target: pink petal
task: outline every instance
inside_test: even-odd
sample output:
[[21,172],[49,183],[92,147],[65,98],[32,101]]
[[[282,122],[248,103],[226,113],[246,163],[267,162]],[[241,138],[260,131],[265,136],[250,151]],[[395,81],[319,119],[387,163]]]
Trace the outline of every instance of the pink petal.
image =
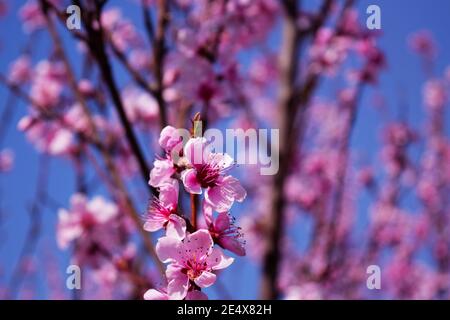
[[193,166],[197,166],[203,164],[210,154],[210,148],[207,147],[207,142],[205,138],[201,137],[191,138],[186,144],[183,150],[184,151],[184,155],[187,159]]
[[179,188],[179,184],[177,180],[173,179],[170,179],[169,181],[163,184],[159,187],[160,194],[159,195],[159,199],[163,205],[167,208],[171,207],[176,209],[178,202]]
[[203,213],[205,221],[208,226],[211,225],[213,217],[213,208],[205,201],[204,200],[202,205],[203,209]]
[[230,226],[230,218],[228,214],[229,213],[221,212],[223,213],[219,213],[219,214],[214,222],[214,227],[215,231],[219,232],[219,233],[224,231],[228,229]]
[[177,264],[173,263],[167,266],[165,274],[168,281],[170,281],[174,279],[178,279],[180,278],[184,279],[185,275],[186,277],[185,273],[182,272],[183,268],[183,267]]
[[150,175],[149,184],[154,187],[159,187],[165,183],[166,182],[170,181],[172,175],[175,171],[175,170],[171,161],[167,159],[166,159],[161,160],[159,159],[154,161],[154,166],[150,173]]
[[167,237],[163,237],[158,240],[156,247],[156,252],[160,260],[165,263],[176,261],[180,260],[183,245],[181,241],[175,238]]
[[245,256],[246,252],[244,247],[242,243],[235,238],[230,236],[225,236],[227,237],[221,237],[218,242],[218,243],[221,247],[230,251],[234,253],[239,256]]
[[144,295],[144,299],[147,300],[168,300],[169,298],[170,297],[166,294],[161,292],[154,289],[149,289],[151,290],[146,291]]
[[185,187],[186,191],[192,194],[201,194],[202,192],[201,186],[197,179],[196,174],[196,170],[194,169],[190,169],[183,171],[181,175],[181,178]]
[[224,269],[225,268],[232,264],[234,260],[234,258],[224,255],[222,250],[221,249],[216,247],[212,251],[212,253],[208,256],[207,261],[208,266],[209,266],[214,270]]
[[210,163],[214,163],[218,165],[222,168],[228,168],[234,163],[234,159],[232,157],[225,153],[213,153],[209,155],[208,162]]
[[199,259],[202,257],[210,254],[213,246],[213,241],[209,231],[203,229],[199,230],[186,236],[187,237],[183,240],[184,248],[185,252],[189,252],[190,255],[195,255]]
[[228,211],[231,207],[233,203],[233,198],[228,195],[227,196],[226,190],[219,185],[211,188],[208,188],[205,193],[205,200],[217,211],[221,212]]
[[167,290],[169,295],[170,299],[177,300],[181,300],[185,298],[186,296],[189,284],[189,279],[187,275],[184,275],[184,277],[178,277],[173,279],[169,281]]
[[156,219],[148,218],[143,227],[144,229],[145,230],[149,232],[154,232],[163,228],[164,224],[166,221],[162,219]]
[[238,179],[235,178],[229,175],[229,176],[224,177],[222,181],[222,187],[223,187],[229,190],[229,191],[233,196],[236,201],[241,202],[244,200],[247,194],[245,190],[241,185]]
[[169,217],[169,221],[167,225],[166,233],[168,237],[171,237],[176,238],[181,240],[185,237],[186,231],[186,224],[185,220],[181,217],[175,214],[171,214]]
[[201,275],[197,277],[194,281],[199,287],[204,288],[211,286],[216,280],[216,275],[210,272],[204,271]]
[[176,136],[177,131],[174,127],[170,126],[165,126],[162,130],[160,134],[159,143],[162,148],[166,150],[170,149],[173,145],[173,139],[177,137]]

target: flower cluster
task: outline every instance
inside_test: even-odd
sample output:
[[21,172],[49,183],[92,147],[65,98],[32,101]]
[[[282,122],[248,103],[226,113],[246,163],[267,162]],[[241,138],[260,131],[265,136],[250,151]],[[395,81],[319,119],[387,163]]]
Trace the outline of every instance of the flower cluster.
[[[244,243],[239,228],[235,226],[234,221],[229,212],[235,201],[242,202],[246,196],[246,192],[235,177],[228,174],[233,164],[233,159],[227,154],[213,153],[207,139],[200,137],[190,137],[184,145],[181,133],[170,125],[162,130],[159,141],[160,145],[165,150],[165,157],[155,160],[153,169],[151,170],[149,184],[158,189],[159,195],[151,201],[145,220],[144,229],[150,232],[164,229],[166,234],[157,241],[156,250],[159,259],[164,263],[168,263],[166,271],[167,287],[160,290],[151,289],[145,293],[144,299],[203,299],[207,296],[200,290],[214,284],[217,276],[214,272],[228,267],[234,259],[225,255],[220,247],[241,256],[245,255]],[[192,211],[191,220],[184,215],[178,199],[187,194],[190,196]],[[197,228],[196,203],[202,193],[203,228]],[[179,188],[182,182],[185,192]],[[218,215],[214,218],[214,210]]]
[[132,226],[126,216],[121,215],[120,207],[113,202],[108,201],[101,196],[96,196],[91,199],[80,193],[71,196],[69,209],[60,209],[58,213],[58,220],[56,236],[59,248],[65,250],[71,247],[73,252],[72,262],[85,270],[90,269],[89,278],[92,282],[91,286],[98,285],[101,291],[101,297],[116,298],[127,292],[127,286],[130,286],[130,275],[132,271],[132,266],[137,254],[135,246],[129,240],[132,230]]

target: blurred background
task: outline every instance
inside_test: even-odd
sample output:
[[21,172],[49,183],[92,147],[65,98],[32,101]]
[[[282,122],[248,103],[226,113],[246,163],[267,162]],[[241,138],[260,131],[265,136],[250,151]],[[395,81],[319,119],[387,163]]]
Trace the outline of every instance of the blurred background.
[[[447,93],[450,74],[450,41],[448,37],[450,2],[443,0],[356,1],[351,7],[363,29],[367,18],[366,9],[371,3],[381,7],[381,30],[375,32],[377,46],[384,55],[385,63],[376,80],[366,86],[358,101],[358,111],[350,141],[352,182],[348,184],[350,201],[346,204],[353,212],[350,236],[348,260],[355,263],[344,263],[348,273],[360,273],[357,288],[346,296],[338,293],[343,286],[333,286],[334,280],[317,280],[299,281],[298,288],[286,288],[281,278],[282,298],[421,298],[448,298],[448,292],[441,296],[438,289],[422,289],[423,296],[416,292],[402,295],[392,282],[401,279],[413,277],[405,267],[395,266],[402,270],[388,271],[396,254],[397,245],[382,244],[387,247],[374,262],[363,260],[357,251],[365,252],[365,237],[375,222],[370,215],[378,201],[368,185],[357,181],[366,172],[365,179],[377,179],[380,193],[390,187],[386,173],[387,160],[382,155],[388,124],[401,122],[413,128],[416,139],[407,156],[419,172],[402,178],[401,189],[401,201],[395,206],[413,216],[420,216],[426,209],[417,194],[422,161],[428,144],[426,138],[428,134],[427,109],[424,105],[424,87],[431,77],[447,81]],[[0,149],[2,153],[0,180],[0,297],[18,299],[69,299],[78,297],[65,286],[67,266],[71,264],[73,250],[60,250],[55,240],[59,208],[68,208],[70,197],[76,191],[78,173],[72,160],[67,157],[39,151],[23,131],[18,129],[19,121],[30,112],[30,104],[19,96],[4,81],[0,87]],[[257,237],[249,226],[248,219],[258,219],[254,214],[264,202],[253,184],[268,184],[267,180],[256,178],[252,170],[240,165],[235,172],[249,193],[248,199],[234,207],[232,213],[242,227],[247,244],[247,257],[237,257],[233,265],[221,274],[219,283],[205,291],[210,298],[254,299],[260,297],[260,286],[262,258],[258,253]],[[36,1],[4,1],[0,1],[0,74],[7,80],[13,63],[24,51],[29,52],[32,66],[55,55],[54,44],[45,26],[30,32],[30,19],[22,8]],[[229,54],[246,80],[248,74],[269,71],[254,64],[268,57],[276,57],[282,44],[283,9],[274,4],[273,20],[261,40]],[[305,267],[316,219],[314,210],[302,203],[299,208],[292,205],[287,209],[290,222],[286,232],[292,256],[284,260]],[[318,113],[330,103],[335,103],[339,92],[347,87],[349,69],[358,62],[358,57],[348,57],[329,75],[322,69],[324,76],[314,93],[310,103],[317,106]],[[433,243],[413,248],[414,256],[406,265],[425,264],[430,280],[421,279],[417,282],[449,284],[448,272],[439,272]],[[61,40],[78,78],[93,65],[86,64],[82,47],[58,19],[53,17]],[[121,17],[131,23],[138,34],[145,34],[140,0],[119,1],[109,0],[103,10],[120,9]],[[157,121],[150,116],[147,126],[134,122],[146,159],[154,159],[159,152],[157,142],[160,130]],[[266,99],[250,102],[252,110],[258,113],[260,127],[278,127],[263,117],[277,112],[270,99],[276,100],[277,81],[269,82],[265,90]],[[236,127],[246,122],[236,102],[232,102],[227,113],[218,106],[211,123],[220,128]],[[112,51],[108,51],[117,84],[123,95],[126,87],[138,88],[130,74]],[[132,178],[126,183],[139,212],[145,213],[149,197],[140,178]],[[382,290],[366,289],[366,266],[379,263],[382,267]],[[97,177],[94,169],[86,165],[86,178],[90,195],[102,195],[108,198],[108,191]],[[174,16],[169,37],[177,33],[177,29],[189,26],[188,18],[189,12],[180,9]],[[329,130],[340,121],[329,112],[315,117],[317,127],[323,126]],[[420,51],[414,44],[414,35],[425,38],[426,45],[433,43],[432,53]],[[301,1],[301,8],[306,12],[316,12],[323,1]],[[97,289],[89,289],[84,298],[125,297],[112,293],[95,293]],[[302,271],[281,266],[281,273],[288,278]],[[301,70],[307,69],[310,56],[306,53],[300,58]],[[294,183],[290,190],[293,198],[304,189]],[[144,274],[151,279],[155,271],[150,262]],[[420,239],[417,234],[395,230],[397,234]],[[306,133],[306,146],[312,146],[317,142]],[[439,116],[448,123],[450,113],[442,111]],[[154,16],[156,2],[149,1],[148,5]],[[306,41],[302,50],[308,51],[312,43]],[[251,100],[263,96],[258,93],[245,98]],[[147,45],[130,60],[136,61]],[[449,125],[443,127],[443,134],[448,137]],[[131,240],[139,244],[138,236],[134,232]],[[440,173],[447,175],[448,167],[442,167]],[[336,1],[336,16],[342,4]],[[442,250],[446,251],[449,243],[447,238]],[[59,0],[58,6],[64,9],[65,2]],[[337,277],[347,277],[344,269]],[[175,39],[168,46],[177,47]],[[91,79],[96,82],[98,75],[94,74]],[[450,211],[445,207],[446,220]],[[110,104],[109,98],[105,98],[105,105]],[[107,90],[99,85],[96,90]],[[193,45],[188,38],[186,46]],[[258,2],[250,0],[241,3]]]

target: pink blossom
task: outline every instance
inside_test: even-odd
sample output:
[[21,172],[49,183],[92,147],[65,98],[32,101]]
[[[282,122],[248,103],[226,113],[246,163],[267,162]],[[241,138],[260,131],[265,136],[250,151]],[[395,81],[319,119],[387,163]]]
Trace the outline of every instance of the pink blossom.
[[154,161],[154,166],[151,171],[150,174],[149,185],[153,186],[154,187],[159,187],[165,184],[165,183],[171,179],[171,177],[176,171],[171,160],[169,159],[158,159]]
[[87,97],[93,96],[95,93],[95,89],[91,81],[87,79],[81,79],[78,84],[78,89],[80,92],[82,94]]
[[447,101],[447,94],[445,84],[438,80],[429,80],[425,85],[423,91],[424,103],[430,110],[435,111],[439,110],[444,107]]
[[32,101],[41,107],[45,107],[49,108],[58,105],[60,97],[64,88],[64,84],[66,73],[64,64],[57,62],[52,62],[45,60],[43,60],[36,65],[34,72],[30,94]]
[[63,121],[71,130],[88,135],[90,134],[90,127],[89,120],[85,112],[82,107],[79,103],[75,103],[74,105],[70,106],[66,113],[63,116]]
[[177,146],[180,145],[182,137],[179,131],[175,128],[171,126],[166,126],[161,132],[160,134],[159,143],[161,147],[165,150],[167,154],[170,154],[173,149]]
[[167,293],[171,299],[184,299],[193,283],[202,289],[211,286],[216,280],[216,276],[213,272],[227,267],[233,262],[233,258],[225,256],[221,249],[213,247],[213,240],[207,230],[202,229],[190,234],[189,234],[181,241],[175,238],[167,237],[160,238],[156,246],[156,251],[160,260],[165,263],[169,263],[166,271],[166,275],[168,282]]
[[23,22],[23,26],[26,32],[30,33],[44,27],[46,23],[45,18],[41,10],[39,2],[35,0],[29,0],[20,8],[19,15]]
[[11,150],[7,149],[4,149],[0,151],[0,172],[6,172],[11,170],[13,165],[14,159],[14,154]]
[[324,72],[331,75],[334,75],[338,67],[346,58],[352,42],[349,37],[336,35],[333,30],[324,27],[319,30],[313,44],[309,50],[309,54],[312,61],[310,67],[313,73],[317,73]]
[[71,207],[70,211],[61,208],[58,214],[59,220],[57,231],[57,241],[60,248],[66,248],[70,243],[86,234],[93,235],[92,229],[93,231],[97,226],[105,224],[112,220],[118,213],[118,209],[116,205],[98,196],[89,201],[83,194],[76,194],[71,197]]
[[144,226],[145,231],[153,232],[165,228],[167,232],[167,236],[182,239],[185,237],[186,227],[186,223],[184,219],[177,214],[178,196],[179,188],[178,181],[174,180],[170,180],[169,182],[159,187],[159,198],[155,198],[150,205]]
[[219,213],[215,219],[213,217],[212,208],[207,205],[203,205],[203,211],[205,219],[208,226],[208,229],[215,243],[216,243],[223,248],[228,250],[234,253],[239,256],[245,256],[244,240],[242,240],[242,233],[240,232],[241,228],[235,226],[234,222],[234,218],[228,213],[224,212]]
[[217,212],[224,212],[229,210],[235,201],[242,202],[246,196],[246,192],[240,184],[238,180],[230,175],[224,175],[231,168],[233,160],[229,155],[225,154],[212,153],[210,147],[207,143],[205,138],[192,138],[186,144],[184,148],[184,154],[189,164],[190,168],[182,172],[181,177],[184,185],[187,191],[194,194],[202,194],[202,188],[206,188],[205,195],[205,199]]
[[16,84],[22,84],[30,80],[32,75],[31,64],[30,58],[26,55],[22,55],[19,57],[10,65],[9,74],[8,78],[11,83]]
[[112,42],[120,51],[124,51],[133,46],[140,44],[140,40],[138,35],[133,24],[129,21],[123,18],[121,10],[118,8],[112,8],[102,12],[101,19],[100,17],[101,24],[104,29],[108,34]]
[[427,58],[433,58],[436,53],[436,45],[433,38],[432,34],[426,30],[422,30],[411,35],[408,41],[411,48],[417,53]]
[[52,155],[61,155],[70,153],[72,149],[74,136],[71,131],[54,122],[42,122],[37,116],[31,115],[30,116],[26,116],[21,119],[18,124],[18,129],[26,132],[27,137],[35,146],[39,151],[48,153]]
[[141,49],[135,49],[131,51],[129,58],[130,63],[132,67],[136,70],[142,70],[147,69],[151,67],[151,56],[147,50]]
[[159,115],[159,110],[156,102],[154,98],[147,93],[134,88],[128,88],[124,91],[123,95],[125,110],[130,121],[134,122],[138,122],[150,123],[157,119]]

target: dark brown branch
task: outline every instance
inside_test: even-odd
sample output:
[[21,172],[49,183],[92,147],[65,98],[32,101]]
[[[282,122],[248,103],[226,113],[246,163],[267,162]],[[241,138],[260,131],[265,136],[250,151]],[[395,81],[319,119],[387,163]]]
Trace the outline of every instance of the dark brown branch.
[[159,0],[158,4],[158,8],[157,27],[154,41],[153,50],[153,54],[154,62],[153,60],[154,73],[156,80],[156,84],[155,97],[157,101],[159,107],[160,117],[160,122],[161,128],[165,127],[168,123],[166,109],[166,104],[163,95],[164,85],[163,87],[164,65],[164,60],[167,49],[166,46],[166,33],[169,21],[169,0]]
[[142,178],[144,182],[152,193],[156,193],[154,189],[148,185],[148,181],[149,169],[143,152],[140,146],[137,138],[133,130],[132,126],[127,117],[123,103],[115,80],[110,62],[105,47],[103,30],[100,24],[100,12],[90,13],[92,20],[93,18],[100,27],[96,28],[92,25],[93,21],[85,20],[85,25],[88,36],[88,44],[91,54],[96,60],[116,111],[118,115],[131,149],[137,160],[140,170]]
[[299,43],[299,34],[296,23],[298,9],[297,4],[297,0],[285,0],[284,7],[282,45],[280,52],[278,65],[280,76],[280,83],[278,95],[279,114],[278,127],[280,131],[279,152],[279,170],[272,180],[271,195],[269,211],[269,216],[266,228],[266,235],[268,239],[263,258],[262,280],[261,287],[261,299],[277,299],[279,296],[279,291],[277,287],[277,280],[281,257],[281,237],[284,231],[284,212],[285,202],[283,198],[283,188],[285,179],[288,173],[289,160],[291,156],[292,148],[290,148],[289,138],[291,134],[292,126],[292,112],[295,106],[293,97],[295,93],[295,84],[297,75]]

